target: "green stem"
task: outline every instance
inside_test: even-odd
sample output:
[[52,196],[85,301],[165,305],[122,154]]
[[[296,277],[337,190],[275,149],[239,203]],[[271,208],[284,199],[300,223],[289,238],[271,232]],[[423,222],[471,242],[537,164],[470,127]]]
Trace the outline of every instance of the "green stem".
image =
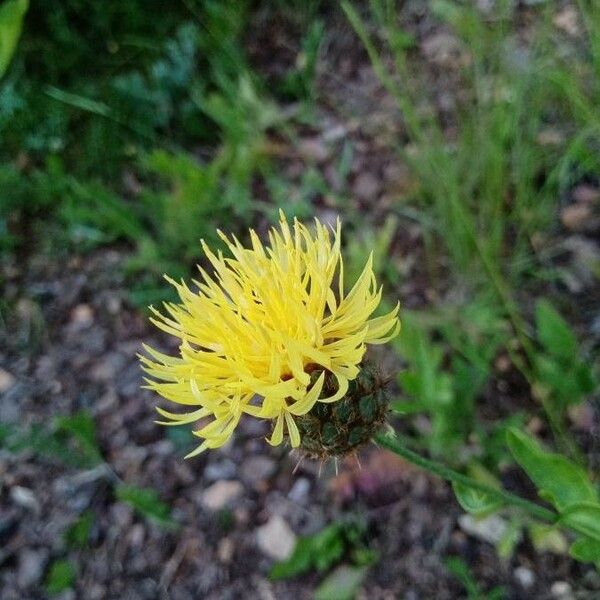
[[501,501],[506,505],[510,505],[522,509],[537,518],[552,523],[557,521],[558,515],[552,511],[516,495],[501,489],[494,488],[456,471],[442,464],[423,457],[399,443],[396,438],[380,432],[375,437],[375,441],[382,446],[418,466],[448,481],[461,484],[484,493]]

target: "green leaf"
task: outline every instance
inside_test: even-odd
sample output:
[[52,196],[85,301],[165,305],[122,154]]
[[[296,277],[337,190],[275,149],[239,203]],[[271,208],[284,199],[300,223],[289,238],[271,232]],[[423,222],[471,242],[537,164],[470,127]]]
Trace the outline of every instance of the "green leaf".
[[552,358],[546,355],[539,355],[534,357],[534,363],[537,377],[553,394],[561,408],[580,403],[584,394],[587,393],[587,385],[584,380],[580,381],[578,375],[573,369],[571,365],[566,366],[557,359]]
[[81,452],[75,452],[59,431],[50,431],[39,425],[34,425],[30,428],[21,430],[14,427],[8,427],[0,426],[0,445],[12,453],[17,453],[28,450],[40,455],[59,460],[68,465],[85,468],[90,466],[89,456]]
[[176,529],[179,525],[172,519],[170,509],[168,505],[161,501],[156,490],[148,488],[141,488],[130,485],[123,484],[118,486],[115,491],[117,498],[133,507],[138,513],[166,529]]
[[540,494],[549,499],[561,513],[570,506],[581,503],[595,503],[597,499],[597,492],[584,470],[563,456],[547,452],[532,438],[515,428],[510,428],[507,432],[507,444],[514,458],[537,486]]
[[311,569],[313,560],[313,546],[311,538],[300,538],[297,542],[293,554],[287,560],[274,564],[269,575],[270,579],[275,580],[291,578],[303,573],[307,572]]
[[468,598],[479,598],[481,594],[481,590],[468,565],[464,560],[458,557],[453,556],[446,559],[445,564],[448,569],[460,582],[466,589]]
[[85,457],[90,463],[95,464],[102,462],[102,457],[97,440],[95,424],[90,413],[86,411],[81,411],[73,415],[64,417],[59,417],[56,421],[57,429],[70,433],[77,441]]
[[351,567],[346,565],[342,565],[333,571],[318,587],[315,591],[314,600],[353,600],[368,571],[368,567]]
[[577,356],[578,346],[577,338],[568,324],[552,306],[548,301],[543,299],[537,302],[535,313],[537,332],[540,341],[548,353],[555,357],[568,361],[571,361]]
[[456,497],[460,505],[465,511],[478,516],[483,516],[491,513],[502,506],[502,502],[486,493],[466,486],[457,482],[453,482],[452,486]]
[[45,91],[47,95],[56,100],[85,111],[105,117],[111,116],[111,109],[105,104],[86,97],[64,91],[53,86],[47,86]]
[[554,526],[536,522],[531,522],[528,527],[528,532],[534,548],[539,552],[552,552],[558,554],[565,554],[567,550],[568,546],[566,538],[564,534]]
[[87,510],[65,531],[64,538],[68,547],[80,549],[86,547],[88,543],[92,527],[96,517],[95,513],[91,510]]
[[496,545],[496,550],[500,558],[507,559],[513,555],[516,548],[522,537],[522,523],[517,520],[511,520],[506,531]]
[[312,540],[314,565],[319,572],[323,572],[339,561],[344,553],[346,545],[346,540],[344,534],[345,527],[340,523],[335,523],[315,535]]
[[594,392],[596,388],[596,381],[593,369],[590,365],[582,361],[577,364],[573,367],[574,378],[577,382],[579,390],[584,394],[590,394]]
[[581,562],[594,562],[600,569],[600,542],[590,538],[584,537],[575,541],[571,546],[569,552],[572,557]]
[[584,535],[600,543],[600,504],[596,503],[582,503],[574,505],[568,507],[561,515],[559,522]]
[[45,587],[46,591],[49,595],[54,595],[64,591],[72,586],[75,581],[77,573],[76,565],[68,560],[64,559],[55,561],[52,564],[46,579]]
[[293,553],[290,558],[273,566],[270,575],[271,579],[281,579],[293,577],[314,569],[319,572],[326,571],[339,562],[347,551],[357,565],[364,565],[372,563],[377,555],[364,546],[363,541],[365,530],[364,524],[358,520],[348,520],[333,523],[311,536],[299,538]]
[[0,78],[4,75],[9,65],[16,48],[22,29],[23,19],[28,9],[29,4],[29,0],[9,0],[0,5]]

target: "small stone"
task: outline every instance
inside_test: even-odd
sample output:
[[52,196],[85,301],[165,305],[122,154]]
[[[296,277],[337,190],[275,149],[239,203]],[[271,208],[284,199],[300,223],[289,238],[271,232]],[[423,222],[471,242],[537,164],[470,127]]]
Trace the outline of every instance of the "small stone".
[[22,382],[16,382],[11,386],[0,394],[0,423],[9,424],[20,422],[23,408],[26,403],[28,392],[27,386]]
[[128,505],[124,503],[120,502],[115,504],[111,507],[111,521],[115,523],[119,528],[121,530],[128,528],[131,524],[133,520],[133,509]]
[[512,366],[512,362],[509,356],[505,354],[500,354],[495,362],[495,367],[499,373],[507,373]]
[[288,498],[292,501],[302,505],[306,504],[308,500],[308,494],[310,490],[310,481],[305,478],[298,478],[295,482],[288,494]]
[[26,589],[38,583],[41,579],[43,575],[49,554],[48,550],[33,550],[26,548],[19,554],[17,582],[21,589]]
[[4,393],[13,386],[16,380],[12,374],[5,370],[0,368],[0,393]]
[[525,589],[531,588],[535,582],[535,574],[529,569],[525,567],[521,566],[515,569],[513,574],[514,574],[515,579],[519,584],[519,585]]
[[92,308],[87,304],[78,304],[73,310],[71,314],[71,323],[78,329],[83,329],[89,327],[93,323],[94,317],[94,313]]
[[89,373],[89,377],[92,381],[102,383],[108,382],[114,379],[117,374],[125,365],[125,359],[121,354],[114,352],[110,353],[107,353],[104,357],[91,367]]
[[589,402],[585,402],[580,404],[572,405],[568,407],[568,414],[571,421],[577,428],[592,433],[596,420],[596,408]]
[[372,174],[368,172],[364,172],[359,174],[354,182],[353,187],[354,193],[359,200],[370,201],[374,200],[378,197],[380,190],[380,180],[378,179]]
[[231,562],[235,549],[233,541],[228,537],[226,537],[221,539],[218,545],[217,551],[217,555],[220,562],[227,564]]
[[295,547],[296,541],[296,536],[281,516],[276,515],[271,517],[267,523],[256,530],[257,543],[261,551],[267,556],[278,561],[285,560],[290,557]]
[[349,132],[349,128],[344,124],[338,124],[323,132],[322,137],[323,141],[330,143],[335,142],[348,136]]
[[88,596],[89,600],[102,600],[107,597],[107,591],[104,585],[97,583],[91,585],[88,591]]
[[496,4],[494,0],[477,0],[477,8],[483,13],[488,14],[492,12],[495,7],[495,3]]
[[216,481],[233,478],[236,473],[236,466],[234,462],[228,459],[225,459],[214,462],[212,462],[205,467],[203,474],[208,481]]
[[240,470],[242,480],[247,484],[254,486],[261,482],[270,478],[275,473],[277,466],[274,460],[266,456],[256,455],[258,456],[252,456],[245,460],[242,465]]
[[210,510],[215,511],[219,510],[230,504],[243,493],[243,485],[238,481],[218,481],[205,490],[202,496],[202,503],[204,507]]
[[565,140],[565,135],[560,131],[554,128],[543,128],[539,133],[537,137],[537,142],[543,146],[556,146],[562,144]]
[[468,514],[464,514],[459,517],[459,526],[468,534],[479,539],[495,545],[503,538],[507,531],[508,525],[504,519],[497,515],[492,515],[483,519],[476,519],[472,516]]
[[557,581],[552,584],[550,592],[552,597],[558,600],[575,600],[571,585],[567,582],[561,581]]
[[310,139],[305,139],[300,142],[299,149],[300,153],[304,159],[319,163],[325,162],[329,156],[329,151],[325,144],[319,138],[308,138]]
[[567,206],[563,209],[560,216],[562,224],[571,231],[580,231],[584,229],[592,215],[592,209],[590,205],[585,203],[578,203]]
[[10,497],[16,504],[33,512],[36,514],[40,514],[41,508],[39,503],[33,492],[28,488],[20,486],[13,486],[10,491]]
[[146,535],[145,527],[141,524],[136,524],[131,527],[129,534],[129,541],[131,549],[136,549],[141,548],[144,542]]
[[578,184],[572,191],[572,197],[575,202],[580,203],[588,204],[592,204],[600,200],[600,189],[596,187],[592,186],[588,184]]
[[574,7],[566,7],[558,12],[553,18],[553,22],[555,26],[565,32],[569,35],[575,37],[579,35],[580,31],[578,20],[578,15]]

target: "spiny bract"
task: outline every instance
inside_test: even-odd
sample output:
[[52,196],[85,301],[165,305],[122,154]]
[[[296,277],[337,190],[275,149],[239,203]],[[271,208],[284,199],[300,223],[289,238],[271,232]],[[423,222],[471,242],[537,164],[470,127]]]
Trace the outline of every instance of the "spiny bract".
[[[367,360],[363,360],[360,366],[360,373],[350,384],[346,395],[336,403],[317,403],[308,413],[297,418],[297,422],[301,437],[300,450],[311,458],[325,460],[329,458],[341,457],[354,452],[369,442],[385,423],[388,411],[389,398],[386,392],[386,382],[376,367]],[[330,377],[326,376],[324,389],[327,393]]]
[[[207,449],[220,447],[229,439],[243,414],[270,421],[273,425],[269,443],[279,445],[287,436],[293,448],[300,446],[301,436],[297,421],[318,403],[326,404],[340,401],[359,372],[367,344],[382,344],[399,332],[398,306],[384,316],[369,318],[380,303],[382,291],[377,285],[370,256],[358,279],[349,292],[345,292],[343,263],[340,251],[341,223],[331,230],[316,218],[314,233],[295,219],[291,228],[281,212],[279,227],[269,231],[269,245],[264,245],[254,231],[250,230],[251,247],[246,248],[234,237],[218,232],[232,255],[215,254],[202,242],[204,252],[215,272],[211,275],[199,268],[203,280],[193,282],[199,291],[192,291],[187,284],[167,278],[177,289],[181,303],[164,303],[164,314],[151,307],[156,326],[180,339],[179,356],[170,356],[144,345],[149,356],[140,356],[149,387],[170,401],[193,408],[190,412],[173,413],[157,407],[167,426],[201,422],[193,433],[204,440],[188,457]],[[323,388],[327,374],[329,391],[333,379],[336,388],[331,393]]]

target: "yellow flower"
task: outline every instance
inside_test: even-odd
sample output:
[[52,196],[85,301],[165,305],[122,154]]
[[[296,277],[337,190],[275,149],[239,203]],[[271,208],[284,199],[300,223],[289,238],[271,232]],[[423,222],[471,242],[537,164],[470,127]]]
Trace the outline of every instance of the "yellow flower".
[[[314,234],[295,219],[292,229],[281,212],[279,227],[269,231],[269,245],[263,245],[255,232],[250,230],[251,248],[244,248],[236,238],[219,233],[232,256],[216,255],[202,242],[204,252],[214,271],[212,276],[200,267],[202,281],[193,281],[199,291],[192,291],[185,282],[168,281],[176,287],[182,303],[164,303],[164,315],[152,307],[156,326],[181,340],[178,357],[172,357],[144,345],[149,357],[140,357],[148,377],[148,386],[170,401],[193,408],[185,414],[156,409],[167,421],[160,424],[175,425],[203,422],[193,433],[204,440],[188,457],[193,456],[208,448],[219,448],[229,439],[243,414],[271,421],[274,427],[268,443],[280,445],[286,432],[293,447],[299,447],[300,435],[294,417],[306,414],[318,402],[333,403],[346,395],[349,382],[358,375],[367,344],[382,344],[399,332],[398,307],[379,318],[369,318],[380,303],[382,292],[377,286],[370,256],[357,282],[347,294],[344,290],[344,270],[340,250],[341,224],[331,231],[316,219]],[[321,397],[326,373],[337,381],[337,391],[328,397]]]

